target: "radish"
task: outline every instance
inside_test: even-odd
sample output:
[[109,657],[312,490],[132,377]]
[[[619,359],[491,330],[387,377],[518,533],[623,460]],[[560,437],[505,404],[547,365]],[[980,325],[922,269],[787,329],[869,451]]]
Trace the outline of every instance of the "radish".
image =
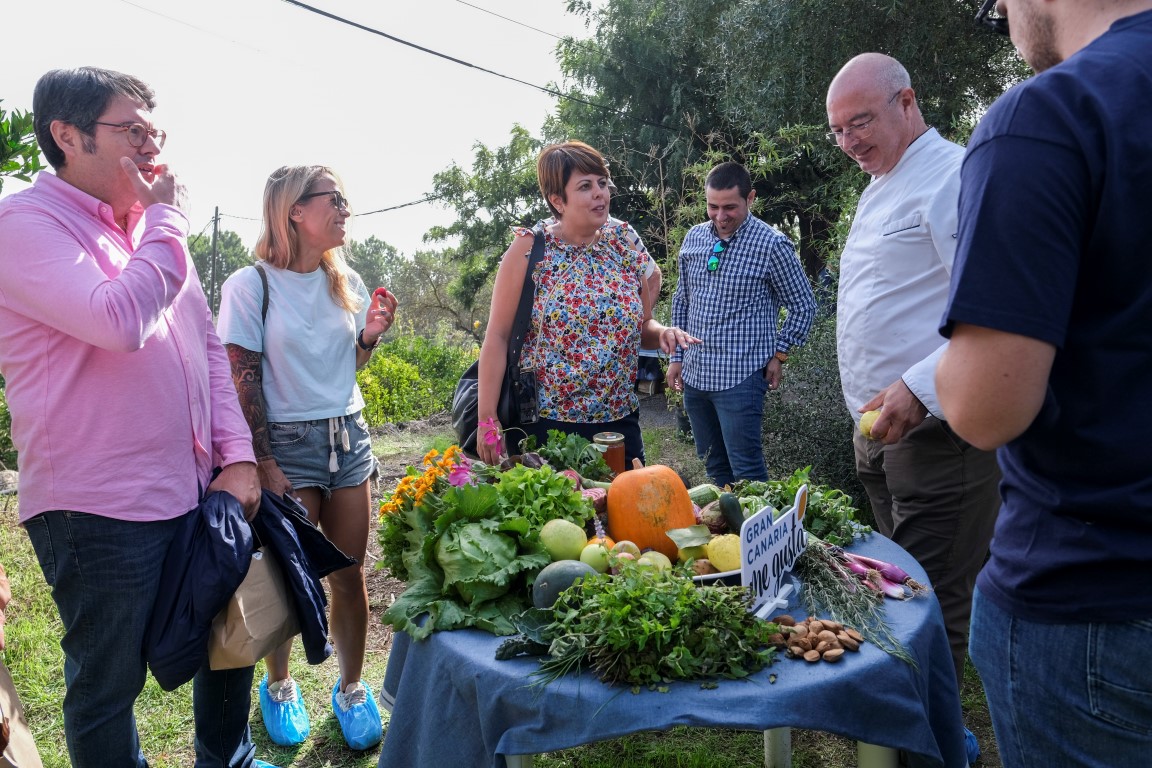
[[914,595],[930,592],[930,588],[917,582],[905,571],[897,565],[861,555],[844,551],[841,557],[876,571],[886,580],[897,585],[902,585],[911,590]]

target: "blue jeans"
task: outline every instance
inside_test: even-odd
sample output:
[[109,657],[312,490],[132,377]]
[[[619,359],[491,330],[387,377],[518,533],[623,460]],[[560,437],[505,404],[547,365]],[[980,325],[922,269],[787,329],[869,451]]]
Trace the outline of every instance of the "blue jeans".
[[[65,630],[60,644],[65,654],[66,691],[63,707],[66,740],[72,768],[147,768],[140,743],[132,706],[145,685],[146,665],[141,650],[168,545],[179,524],[179,519],[147,523],[122,521],[80,512],[48,511],[26,521],[25,526],[47,583],[51,588]],[[196,768],[249,768],[255,753],[248,726],[253,668],[211,672],[206,661],[194,679]]]
[[697,389],[685,384],[683,402],[691,423],[697,454],[704,461],[708,477],[717,485],[723,486],[741,479],[763,481],[769,480],[762,445],[762,429],[765,395],[769,387],[762,370],[757,370],[736,386],[725,390],[710,392]]
[[1019,619],[1001,610],[977,590],[974,594],[969,651],[983,683],[1004,768],[1046,768],[1050,766],[1098,766],[1102,768],[1144,768],[1152,758],[1152,667],[1144,656],[1152,644],[1152,622],[1146,619],[1120,623],[1046,624]]

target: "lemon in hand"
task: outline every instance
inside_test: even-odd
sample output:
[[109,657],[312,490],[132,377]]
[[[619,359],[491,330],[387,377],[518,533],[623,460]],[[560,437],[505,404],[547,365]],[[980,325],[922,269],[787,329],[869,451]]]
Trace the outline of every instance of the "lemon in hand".
[[859,424],[859,428],[862,435],[868,439],[872,439],[871,431],[874,424],[880,415],[880,410],[871,410],[862,414]]

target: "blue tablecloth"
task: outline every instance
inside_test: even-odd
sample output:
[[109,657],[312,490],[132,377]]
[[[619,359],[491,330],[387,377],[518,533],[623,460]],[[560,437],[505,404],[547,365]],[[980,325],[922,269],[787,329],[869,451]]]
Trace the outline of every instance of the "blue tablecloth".
[[[540,754],[647,730],[665,730],[675,726],[715,727],[759,731],[785,726],[836,733],[857,741],[907,750],[910,766],[966,767],[960,703],[940,606],[933,595],[906,601],[886,601],[888,624],[918,664],[917,669],[869,644],[835,664],[806,662],[783,658],[745,681],[721,680],[715,689],[703,690],[698,682],[673,683],[667,693],[605,685],[591,674],[569,675],[542,688],[529,686],[539,661],[526,658],[497,662],[493,654],[503,639],[475,629],[435,633],[425,641],[414,642],[403,632],[395,636],[386,674],[383,698],[394,706],[379,760],[381,768],[506,766],[504,755]],[[878,534],[872,534],[852,550],[899,564],[917,580],[928,583],[923,570],[902,548]]]

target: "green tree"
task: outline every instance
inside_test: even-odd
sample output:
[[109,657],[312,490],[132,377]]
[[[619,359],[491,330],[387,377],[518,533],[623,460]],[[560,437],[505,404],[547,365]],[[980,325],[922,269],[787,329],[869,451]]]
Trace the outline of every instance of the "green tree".
[[211,235],[200,234],[190,237],[188,241],[189,247],[205,296],[209,298],[211,310],[214,316],[219,313],[220,299],[220,286],[237,269],[254,263],[254,256],[243,244],[238,234],[229,230],[219,230],[216,239],[216,257],[214,274],[212,260],[213,251]]
[[395,247],[374,236],[370,236],[366,241],[349,241],[344,252],[349,263],[362,278],[370,293],[377,287],[386,287],[396,293],[396,289],[406,268],[407,262]]
[[[843,213],[850,210],[866,178],[825,139],[825,89],[841,65],[860,52],[877,50],[897,57],[909,70],[927,120],[948,136],[964,135],[977,114],[1024,71],[1007,42],[973,27],[976,0],[767,0],[757,3],[720,3],[713,0],[607,0],[595,8],[586,0],[571,0],[569,9],[586,17],[593,32],[591,41],[567,40],[562,47],[561,65],[576,86],[557,112],[558,123],[611,155],[627,185],[647,191],[647,209],[631,216],[632,221],[655,221],[641,229],[654,249],[674,249],[686,216],[701,210],[695,168],[703,159],[735,159],[748,165],[755,179],[762,218],[798,235],[804,267],[813,277],[835,250]],[[643,207],[646,198],[634,195],[628,203]]]
[[540,141],[532,138],[522,126],[512,127],[509,144],[494,150],[476,143],[471,172],[454,165],[434,177],[434,193],[442,198],[445,204],[455,210],[456,221],[449,226],[432,228],[425,236],[425,242],[438,242],[456,238],[459,244],[442,252],[443,259],[459,264],[459,273],[451,284],[452,297],[466,310],[471,310],[511,241],[510,226],[529,226],[550,215],[539,193],[535,170],[535,158],[542,146]]
[[27,182],[31,180],[32,175],[46,167],[40,162],[40,151],[35,139],[32,113],[15,110],[9,114],[0,106],[0,191],[3,187],[3,177],[11,176]]

